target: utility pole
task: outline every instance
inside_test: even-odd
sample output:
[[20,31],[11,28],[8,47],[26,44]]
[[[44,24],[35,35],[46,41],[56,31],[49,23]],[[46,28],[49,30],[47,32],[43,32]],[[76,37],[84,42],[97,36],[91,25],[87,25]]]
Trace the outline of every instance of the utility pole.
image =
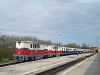
[[96,43],[98,49],[98,38],[96,36]]
[[96,43],[97,47],[95,51],[96,52],[98,52],[98,45],[99,45],[98,41],[98,37],[96,37]]
[[60,46],[60,38],[61,34],[58,34],[58,46]]

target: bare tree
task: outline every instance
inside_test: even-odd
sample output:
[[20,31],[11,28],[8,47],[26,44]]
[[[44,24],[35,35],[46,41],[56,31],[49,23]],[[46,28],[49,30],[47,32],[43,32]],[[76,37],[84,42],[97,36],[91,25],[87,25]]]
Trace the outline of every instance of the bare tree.
[[86,49],[89,48],[89,45],[85,44],[87,43],[82,43],[81,46],[82,49]]
[[64,46],[72,48],[80,48],[80,46],[76,43],[71,43],[64,45]]

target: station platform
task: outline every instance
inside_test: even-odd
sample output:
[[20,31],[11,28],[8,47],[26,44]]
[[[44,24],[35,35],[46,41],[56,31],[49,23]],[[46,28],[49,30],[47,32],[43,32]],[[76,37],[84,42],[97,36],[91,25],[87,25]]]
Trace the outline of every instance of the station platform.
[[89,54],[85,54],[73,55],[64,56],[51,58],[38,60],[29,62],[22,63],[14,65],[7,66],[3,67],[0,67],[0,75],[31,75],[31,72],[33,74],[37,74],[38,72],[42,72],[50,69],[58,66],[65,63],[70,62],[79,58],[84,57],[88,55],[91,55],[91,53],[87,53]]
[[67,69],[55,75],[100,75],[100,53],[97,53],[99,54],[94,54],[96,55],[92,56],[89,58],[77,64],[78,65],[73,66],[69,69]]

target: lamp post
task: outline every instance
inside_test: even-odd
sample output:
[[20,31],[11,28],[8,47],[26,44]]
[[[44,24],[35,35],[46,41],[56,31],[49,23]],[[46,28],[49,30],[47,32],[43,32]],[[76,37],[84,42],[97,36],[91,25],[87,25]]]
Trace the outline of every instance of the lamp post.
[[59,52],[60,42],[60,38],[61,34],[58,34],[58,42],[57,46],[58,50],[57,55],[59,60],[60,53],[59,55]]

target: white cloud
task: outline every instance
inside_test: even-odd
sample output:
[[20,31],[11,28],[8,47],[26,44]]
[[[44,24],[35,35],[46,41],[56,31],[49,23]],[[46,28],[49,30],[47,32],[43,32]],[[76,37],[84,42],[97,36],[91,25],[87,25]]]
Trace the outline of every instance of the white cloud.
[[4,3],[4,0],[2,5],[0,5],[1,9],[0,7],[0,31],[3,32],[8,33],[21,34],[35,35],[36,36],[47,38],[55,39],[56,36],[57,38],[58,33],[64,33],[65,35],[68,33],[73,32],[71,33],[76,33],[90,35],[100,35],[100,29],[99,31],[100,25],[99,27],[100,21],[100,9],[99,11],[100,6],[99,3],[93,3],[95,2],[99,2],[98,0],[94,1],[95,0],[88,1],[84,0],[66,0],[68,1],[62,0],[64,1],[58,0],[60,1],[56,0],[47,1],[43,0],[42,1],[38,0],[29,0],[31,1],[23,0],[18,0],[6,2],[7,0]]

